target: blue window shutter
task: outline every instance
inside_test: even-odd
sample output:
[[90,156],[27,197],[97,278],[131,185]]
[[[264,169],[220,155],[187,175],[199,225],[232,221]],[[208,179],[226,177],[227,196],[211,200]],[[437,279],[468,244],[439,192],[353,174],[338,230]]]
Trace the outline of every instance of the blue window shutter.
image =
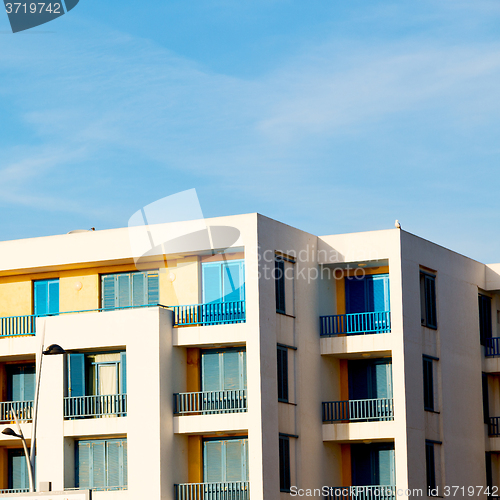
[[226,473],[225,481],[229,482],[246,481],[246,469],[245,465],[246,453],[245,440],[236,439],[234,440],[227,440],[224,442],[226,450],[226,459],[225,463]]
[[222,278],[221,263],[204,263],[202,266],[202,289],[203,303],[216,303],[222,301]]
[[159,290],[159,275],[156,273],[148,273],[147,278],[147,304],[155,304],[155,305],[160,303]]
[[242,389],[247,389],[247,370],[246,355],[246,351],[241,352],[241,363],[242,369],[241,367],[242,377]]
[[121,441],[122,445],[122,485],[127,487],[128,483],[128,465],[127,450],[128,448],[127,441],[126,439]]
[[48,314],[48,282],[45,280],[41,281],[34,281],[34,315],[44,315]]
[[8,450],[8,488],[15,489],[29,488],[29,479],[26,459],[24,454],[24,450],[20,449],[16,449],[12,450]]
[[91,466],[92,462],[91,451],[91,443],[86,441],[79,441],[75,449],[75,487],[82,489],[87,489],[91,487]]
[[121,462],[122,448],[121,441],[115,440],[110,441],[106,442],[107,467],[107,477],[106,486],[111,487],[122,486],[122,479]]
[[204,482],[224,482],[223,471],[223,441],[204,441]]
[[244,296],[244,291],[242,279],[242,261],[229,261],[223,265],[223,300],[226,302],[230,302],[243,300]]
[[221,390],[221,369],[220,352],[204,352],[202,355],[202,391],[214,391]]
[[132,306],[141,306],[147,304],[146,297],[146,277],[145,273],[140,272],[138,273],[134,273],[130,275],[132,283]]
[[368,311],[372,312],[388,311],[390,310],[389,299],[389,277],[386,273],[385,275],[373,275],[367,279],[368,303]]
[[8,399],[11,401],[22,401],[24,397],[24,374],[20,366],[14,366],[8,368]]
[[126,356],[126,352],[121,352],[120,355],[120,393],[122,394],[126,394],[127,392],[127,383]]
[[103,439],[103,441],[94,441],[92,444],[92,487],[97,488],[101,488],[106,486],[106,461],[105,457],[106,449],[106,443]]
[[390,378],[391,364],[387,362],[377,362],[373,364],[373,371],[375,383],[374,386],[374,391],[371,398],[388,398],[392,397],[392,391],[391,382]]
[[24,388],[23,401],[33,401],[35,393],[35,365],[24,365],[23,368],[24,375],[23,380]]
[[359,279],[352,277],[346,277],[345,280],[346,308],[346,313],[349,314],[367,312],[366,295],[366,278]]
[[102,277],[102,309],[112,309],[116,307],[116,293],[115,289],[116,281],[116,275],[106,275]]
[[378,463],[377,471],[377,475],[375,484],[384,485],[391,485],[395,484],[394,463],[394,450],[387,447],[381,446],[376,452],[375,456]]
[[131,304],[131,278],[130,274],[121,274],[117,276],[117,285],[118,291],[117,295],[118,299],[117,307],[129,307]]
[[240,385],[241,381],[240,364],[240,352],[236,351],[228,351],[223,353],[222,357],[223,361],[223,382],[224,380],[223,390],[238,390],[243,388]]
[[48,314],[54,315],[59,314],[59,280],[52,280],[48,282]]
[[69,372],[68,379],[69,397],[76,397],[85,396],[85,359],[83,353],[73,353],[69,354],[68,367]]

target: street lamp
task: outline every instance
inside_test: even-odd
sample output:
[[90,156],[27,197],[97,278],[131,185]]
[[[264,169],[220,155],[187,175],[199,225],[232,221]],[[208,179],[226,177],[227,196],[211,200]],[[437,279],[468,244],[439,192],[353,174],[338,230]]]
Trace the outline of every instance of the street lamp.
[[13,407],[11,409],[18,430],[17,434],[12,428],[6,428],[1,432],[5,435],[20,438],[22,442],[28,467],[28,471],[30,487],[30,493],[35,491],[34,473],[35,463],[35,451],[36,429],[38,409],[39,391],[43,355],[54,355],[65,354],[66,352],[62,347],[56,344],[52,344],[45,350],[43,350],[43,346],[45,334],[45,323],[43,326],[42,337],[40,347],[40,362],[37,370],[36,371],[35,392],[35,396],[32,421],[31,446],[30,453],[28,453],[26,442]]
[[18,433],[15,432],[12,428],[8,427],[2,430],[2,434],[13,437],[20,438],[22,442],[26,459],[29,479],[30,488],[30,492],[34,490],[34,479],[33,468],[29,456],[26,441],[18,421],[17,417],[12,405],[12,414],[14,418]]

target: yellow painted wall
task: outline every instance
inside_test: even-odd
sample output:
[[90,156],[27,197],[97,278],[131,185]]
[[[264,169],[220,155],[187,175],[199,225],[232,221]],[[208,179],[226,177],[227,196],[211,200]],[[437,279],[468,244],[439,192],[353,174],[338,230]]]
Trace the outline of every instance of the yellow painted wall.
[[350,444],[341,444],[342,466],[342,486],[352,486],[351,461],[351,449]]
[[203,482],[203,475],[202,452],[202,436],[188,436],[188,481],[191,483],[198,483]]
[[181,259],[171,260],[168,261],[168,266],[165,272],[160,273],[160,300],[163,305],[183,305],[196,304],[201,302],[201,294],[199,290],[200,278],[200,269],[199,258],[195,256]]
[[201,372],[201,362],[200,349],[196,348],[187,348],[187,392],[197,392],[201,391],[200,383],[201,379],[200,370]]
[[0,278],[0,317],[23,315],[27,315],[32,314],[32,284],[30,276],[23,276],[22,278],[16,277],[4,277]]

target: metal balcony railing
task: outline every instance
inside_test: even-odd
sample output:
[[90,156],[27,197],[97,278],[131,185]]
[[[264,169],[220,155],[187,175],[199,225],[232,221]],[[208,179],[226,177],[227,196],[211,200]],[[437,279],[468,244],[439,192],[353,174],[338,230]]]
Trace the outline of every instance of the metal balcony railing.
[[385,421],[394,419],[393,398],[380,398],[378,399],[352,400],[344,401],[322,402],[322,418],[323,422],[334,422],[345,421],[349,422],[360,421]]
[[225,390],[221,391],[207,391],[201,392],[179,393],[174,394],[174,413],[178,415],[230,413],[243,412],[247,411],[247,397],[246,390]]
[[491,338],[487,338],[485,342],[485,356],[489,357],[500,356],[500,337],[493,337]]
[[207,325],[232,324],[245,322],[245,301],[224,302],[203,304],[186,305],[172,306],[171,308],[174,312],[174,326]]
[[24,315],[20,316],[0,317],[0,337],[10,336],[8,337],[27,335],[35,335],[35,315]]
[[97,395],[91,396],[69,397],[64,397],[64,419],[87,418],[94,418],[106,416],[125,416],[127,411],[127,394],[115,394],[113,395]]
[[27,493],[30,491],[29,488],[19,488],[17,489],[0,489],[0,494],[12,494]]
[[9,422],[13,421],[12,413],[10,412],[14,411],[19,421],[31,421],[33,414],[33,401],[9,401],[7,402],[0,402],[0,423],[5,422]]
[[492,437],[499,437],[500,435],[500,417],[491,417],[489,418],[488,429],[488,435]]
[[175,484],[175,500],[249,500],[249,481],[241,482],[207,483],[195,483]]
[[356,486],[334,487],[330,487],[328,494],[323,496],[324,500],[396,500],[396,487],[393,485],[375,485],[373,486]]
[[387,333],[391,331],[391,318],[390,311],[384,311],[380,312],[370,312],[324,316],[320,316],[320,336],[333,336],[341,334],[352,335]]

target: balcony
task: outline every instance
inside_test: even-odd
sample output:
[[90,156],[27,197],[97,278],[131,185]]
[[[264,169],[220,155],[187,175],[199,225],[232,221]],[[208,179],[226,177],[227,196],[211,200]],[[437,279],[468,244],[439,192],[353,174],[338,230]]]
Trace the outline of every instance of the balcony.
[[23,315],[25,316],[20,316],[0,317],[0,337],[11,337],[29,335],[35,335],[35,315]]
[[380,398],[378,399],[372,399],[326,402],[322,402],[322,420],[325,423],[338,422],[358,422],[381,421],[388,421],[394,419],[393,398]]
[[110,416],[126,416],[127,408],[127,394],[114,394],[112,395],[97,395],[91,396],[69,397],[64,397],[64,419],[91,418],[96,418]]
[[390,311],[382,311],[380,312],[368,312],[348,314],[324,316],[320,316],[320,336],[324,337],[340,335],[358,335],[387,333],[391,331],[391,326]]
[[380,500],[395,500],[396,496],[396,487],[393,485],[376,485],[372,486],[355,486],[335,487],[331,487],[328,494],[323,497],[326,500],[371,500],[375,499]]
[[491,437],[500,437],[500,417],[491,417],[489,418],[488,429],[488,435]]
[[179,415],[221,414],[228,413],[247,412],[247,399],[246,390],[223,390],[221,391],[208,391],[202,392],[180,393],[174,394],[174,414]]
[[485,344],[485,356],[487,357],[491,357],[500,356],[500,337],[494,337],[490,338],[487,338]]
[[29,488],[20,488],[16,489],[0,489],[0,495],[7,494],[14,494],[27,493],[30,491]]
[[18,420],[22,422],[31,421],[33,414],[33,401],[9,401],[7,402],[0,402],[0,423],[11,422],[13,419],[11,413],[12,411],[16,413]]
[[171,308],[174,312],[174,326],[203,326],[240,323],[245,322],[245,300],[240,301],[228,302],[221,302],[202,304],[186,305],[172,306]]
[[178,484],[174,485],[175,489],[175,500],[249,500],[249,481],[239,482],[209,483],[192,483]]

